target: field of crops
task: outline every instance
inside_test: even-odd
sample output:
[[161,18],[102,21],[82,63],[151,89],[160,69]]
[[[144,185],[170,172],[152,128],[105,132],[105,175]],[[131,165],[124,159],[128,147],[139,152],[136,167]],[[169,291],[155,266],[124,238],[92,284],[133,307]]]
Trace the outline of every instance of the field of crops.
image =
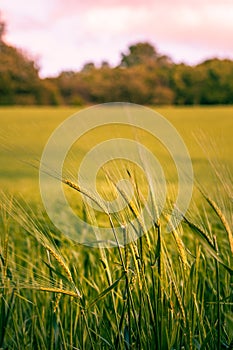
[[[116,226],[120,225],[122,240],[129,243],[125,245],[116,240],[114,248],[103,245],[92,247],[71,240],[69,236],[58,230],[49,219],[43,207],[40,196],[38,171],[41,154],[49,136],[58,125],[77,110],[69,108],[44,108],[0,108],[1,132],[0,175],[1,197],[0,230],[0,349],[78,349],[83,350],[94,349],[233,349],[233,199],[232,172],[233,168],[232,151],[233,107],[168,107],[155,108],[178,130],[190,153],[194,170],[195,181],[191,204],[178,226],[167,232],[167,226],[171,216],[173,203],[177,192],[177,179],[176,168],[167,152],[146,133],[141,131],[140,140],[145,146],[154,150],[165,173],[167,182],[167,196],[164,210],[158,215],[158,204],[153,187],[145,187],[145,177],[133,167],[117,161],[108,164],[107,177],[101,171],[98,187],[99,192],[108,199],[120,195],[126,200],[126,194],[115,184],[124,174],[134,190],[134,200],[129,203],[128,212],[113,216],[106,208],[100,215],[83,203],[82,195],[88,197],[90,201],[95,201],[94,194],[76,186],[76,168],[89,149],[108,138],[111,130],[106,126],[101,129],[93,130],[72,146],[71,156],[64,164],[64,190],[75,212],[85,221],[111,229],[114,238]],[[151,196],[153,205],[148,215],[153,223],[147,232],[139,214],[146,192]],[[135,240],[129,239],[125,223],[127,219],[135,221],[133,228],[139,238]],[[119,130],[124,137],[131,137],[129,128],[119,127],[111,137],[118,137]],[[79,226],[80,235],[85,243],[86,228]],[[146,168],[146,176],[152,177],[154,169]],[[63,225],[69,224],[59,211]],[[50,175],[55,177],[56,173],[49,169]]]

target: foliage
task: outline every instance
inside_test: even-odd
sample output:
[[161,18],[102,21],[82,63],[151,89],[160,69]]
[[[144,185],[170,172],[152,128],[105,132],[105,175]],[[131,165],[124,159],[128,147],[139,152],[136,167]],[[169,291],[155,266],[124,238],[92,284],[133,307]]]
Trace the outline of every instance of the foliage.
[[152,64],[156,62],[158,56],[159,56],[154,47],[150,44],[146,42],[142,42],[144,43],[140,43],[133,45],[129,46],[129,53],[127,54],[122,54],[121,66],[126,67],[131,67],[137,65],[147,65],[151,63]]
[[232,96],[233,88],[232,80],[233,74],[233,62],[229,60],[210,59],[194,67],[184,65],[184,64],[177,65],[173,67],[172,82],[172,86],[175,93],[175,104],[185,104],[189,105],[198,104],[232,104],[233,102]]
[[3,41],[0,44],[0,105],[19,105],[48,104],[55,105],[61,103],[61,98],[55,85],[48,80],[40,80],[38,73],[38,68],[33,60],[27,57],[26,54],[15,48],[5,44]]
[[54,78],[40,79],[39,74],[39,69],[35,61],[22,51],[7,44],[4,39],[6,24],[0,20],[0,105],[80,105],[98,103],[123,101],[147,105],[168,105],[172,104],[181,105],[233,104],[233,61],[226,59],[221,60],[216,58],[205,61],[195,66],[191,66],[184,64],[175,64],[170,57],[160,54],[150,42],[140,42],[130,45],[126,53],[122,53],[120,64],[113,68],[104,60],[99,68],[92,62],[87,62],[80,71],[64,71]]

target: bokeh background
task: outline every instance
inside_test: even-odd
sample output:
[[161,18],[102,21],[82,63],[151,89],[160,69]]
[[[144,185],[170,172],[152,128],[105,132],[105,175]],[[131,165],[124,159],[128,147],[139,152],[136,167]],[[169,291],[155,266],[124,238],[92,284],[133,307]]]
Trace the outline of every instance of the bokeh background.
[[[150,105],[159,104],[233,104],[233,60],[233,2],[229,0],[188,0],[140,1],[103,0],[96,2],[89,0],[84,2],[72,0],[40,0],[22,2],[2,0],[0,8],[1,20],[0,91],[0,104],[41,104],[54,105],[59,104],[78,105],[114,101],[124,101]],[[130,56],[128,60],[124,56]]]

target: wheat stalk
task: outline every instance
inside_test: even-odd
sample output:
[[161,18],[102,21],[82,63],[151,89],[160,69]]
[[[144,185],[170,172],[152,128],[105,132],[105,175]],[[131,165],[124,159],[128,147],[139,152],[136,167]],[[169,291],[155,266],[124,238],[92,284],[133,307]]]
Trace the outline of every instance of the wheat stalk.
[[75,285],[72,275],[68,267],[65,263],[61,256],[54,251],[49,245],[45,244],[44,245],[44,246],[50,253],[55,259],[61,267],[65,273],[69,281],[70,281],[74,288],[76,292],[75,294],[79,295],[79,297],[81,297],[81,293],[80,293]]
[[108,210],[103,203],[100,202],[97,197],[93,196],[93,194],[89,191],[83,188],[82,188],[78,185],[67,179],[62,179],[62,182],[75,190],[80,193],[92,200],[95,203],[108,215],[109,215]]
[[174,226],[169,218],[167,214],[163,214],[164,216],[171,226],[172,230],[172,233],[178,249],[179,255],[184,267],[184,270],[187,270],[188,262],[185,249],[184,244],[177,231],[174,227]]
[[210,205],[217,215],[221,221],[225,230],[228,235],[228,238],[232,255],[233,255],[233,235],[229,224],[225,216],[220,208],[215,201],[210,198],[210,197],[203,193],[204,197]]
[[66,290],[60,288],[44,287],[37,287],[39,288],[35,288],[41,291],[55,293],[63,294],[71,296],[76,298],[80,298],[81,297],[80,294],[78,294],[74,292]]

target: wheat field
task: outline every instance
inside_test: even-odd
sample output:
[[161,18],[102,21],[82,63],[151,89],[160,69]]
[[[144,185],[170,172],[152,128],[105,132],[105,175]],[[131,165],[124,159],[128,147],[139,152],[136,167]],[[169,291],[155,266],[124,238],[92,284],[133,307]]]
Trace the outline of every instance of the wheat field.
[[[55,227],[48,217],[41,202],[38,181],[38,166],[41,153],[48,137],[59,123],[77,110],[66,108],[19,108],[4,108],[0,110],[1,129],[0,182],[1,186],[0,239],[0,349],[94,349],[166,349],[233,349],[233,226],[232,145],[233,107],[227,107],[168,107],[155,108],[176,127],[188,147],[194,168],[195,180],[193,195],[189,208],[178,225],[167,232],[167,227],[172,211],[172,202],[176,193],[176,176],[172,176],[175,170],[163,149],[156,145],[161,164],[165,166],[169,182],[165,208],[159,217],[157,203],[153,187],[144,188],[142,175],[134,176],[134,171],[117,162],[109,166],[107,177],[100,173],[100,185],[106,198],[116,192],[124,197],[124,193],[117,187],[111,173],[128,173],[128,180],[136,192],[127,212],[114,216],[106,209],[102,215],[96,215],[82,200],[82,195],[94,201],[93,194],[78,186],[75,180],[75,174],[68,170],[64,172],[63,187],[78,215],[90,222],[96,221],[100,225],[109,227],[114,235],[116,226],[120,224],[121,235],[126,244],[120,244],[116,238],[114,247],[90,246],[76,242]],[[73,154],[78,153],[78,162],[94,143],[105,139],[110,131],[106,128],[73,146]],[[147,232],[138,214],[143,201],[145,190],[151,195],[153,206],[149,213],[153,223]],[[131,218],[135,219],[134,230],[139,238],[130,241],[124,223]],[[152,143],[150,137],[142,136],[149,148]],[[128,130],[124,128],[123,133],[128,136]]]

